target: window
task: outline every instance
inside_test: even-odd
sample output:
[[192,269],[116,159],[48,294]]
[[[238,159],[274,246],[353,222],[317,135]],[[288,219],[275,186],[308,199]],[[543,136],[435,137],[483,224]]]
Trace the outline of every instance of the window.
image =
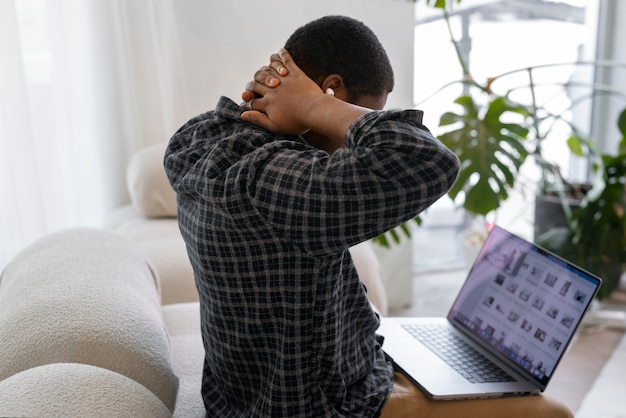
[[[449,12],[450,27],[475,80],[483,84],[490,78],[513,70],[553,63],[563,63],[594,59],[598,1],[511,1],[483,0],[479,1],[463,1]],[[463,75],[442,11],[418,1],[416,5],[414,98],[418,108],[425,110],[425,124],[437,135],[440,116],[446,111],[455,110],[453,102],[463,91],[460,82],[440,90],[441,86],[461,79]],[[458,236],[467,226],[468,220],[460,210],[456,210],[448,198],[444,197],[424,214],[424,224],[415,231],[414,244],[417,248],[414,266],[417,270],[430,269],[438,266],[464,265],[463,252]],[[552,112],[567,112],[570,117],[580,122],[578,128],[588,132],[591,112],[588,100],[570,110],[572,102],[579,93],[574,89],[565,90],[554,86],[574,79],[589,82],[594,78],[590,68],[570,66],[556,66],[533,71],[534,83],[545,86],[538,90],[538,101],[547,103]],[[525,237],[532,236],[533,202],[521,195],[511,197],[505,207],[497,213],[497,222]],[[557,127],[551,131],[551,135],[561,135],[563,140],[550,141],[550,148],[545,151],[555,157],[555,162],[574,178],[585,179],[587,165],[571,157],[564,142],[570,132],[567,126]],[[499,78],[492,86],[495,91],[502,93],[515,86],[528,83],[526,71]],[[432,233],[456,236],[453,245],[445,245],[443,251],[433,244]],[[535,174],[530,164],[526,164],[524,176],[532,179]],[[517,93],[516,100],[528,100]]]

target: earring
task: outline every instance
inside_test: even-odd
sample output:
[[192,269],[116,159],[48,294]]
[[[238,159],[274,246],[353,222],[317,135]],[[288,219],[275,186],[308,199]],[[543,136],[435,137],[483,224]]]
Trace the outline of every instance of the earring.
[[325,91],[326,94],[332,97],[334,97],[335,94],[333,89],[331,88],[327,88]]

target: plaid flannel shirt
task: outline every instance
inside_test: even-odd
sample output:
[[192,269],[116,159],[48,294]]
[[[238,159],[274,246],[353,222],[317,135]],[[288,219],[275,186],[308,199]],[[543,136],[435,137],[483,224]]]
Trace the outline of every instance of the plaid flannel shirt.
[[221,98],[215,110],[195,117],[178,130],[169,143],[164,162],[170,182],[177,193],[179,226],[191,261],[200,298],[202,335],[205,351],[202,393],[208,416],[233,417],[376,416],[390,392],[393,382],[392,370],[374,333],[380,323],[369,303],[347,249],[416,216],[450,188],[458,172],[458,159],[422,126],[420,111],[377,111],[366,114],[353,123],[347,135],[347,148],[330,155],[309,145],[299,136],[278,136],[241,120],[242,108],[228,98]]

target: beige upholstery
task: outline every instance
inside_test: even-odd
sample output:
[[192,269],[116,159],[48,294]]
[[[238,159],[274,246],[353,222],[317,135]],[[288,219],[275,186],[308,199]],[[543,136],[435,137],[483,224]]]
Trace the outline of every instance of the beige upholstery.
[[2,416],[23,417],[44,417],[57,418],[76,417],[142,417],[161,418],[170,417],[171,413],[155,394],[139,383],[127,377],[109,370],[89,365],[73,363],[55,363],[28,369],[0,382],[0,412]]
[[388,302],[386,297],[385,284],[384,282],[385,278],[381,265],[374,251],[371,242],[367,241],[350,248],[350,253],[358,273],[359,277],[367,289],[368,298],[380,314],[386,316],[388,312]]
[[180,379],[180,385],[174,417],[189,418],[204,417],[205,411],[200,391],[204,356],[204,350],[200,330],[200,316],[199,303],[195,302],[163,305],[163,315],[170,337],[174,361],[174,367]]
[[114,371],[140,383],[156,395],[170,410],[174,410],[178,381],[173,371],[170,347],[161,312],[158,279],[142,254],[133,243],[116,234],[99,229],[77,228],[51,234],[35,242],[15,257],[4,270],[0,283],[0,354],[0,381],[34,367],[54,363],[83,363]]
[[134,154],[129,163],[127,171],[127,182],[131,198],[135,206],[143,216],[150,218],[167,217],[176,217],[177,213],[176,200],[175,192],[169,185],[163,166],[163,160],[165,144],[153,146],[145,148]]
[[136,243],[151,261],[159,275],[162,289],[162,296],[161,303],[164,305],[194,301],[198,301],[198,295],[193,276],[193,270],[188,258],[184,242],[180,234],[176,218],[147,218],[140,214],[134,205],[127,205],[117,210],[108,218],[106,228],[122,235]]

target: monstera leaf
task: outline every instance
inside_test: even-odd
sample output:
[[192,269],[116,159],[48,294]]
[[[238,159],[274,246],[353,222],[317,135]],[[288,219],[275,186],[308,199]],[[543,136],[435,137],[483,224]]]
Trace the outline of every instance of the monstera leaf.
[[[501,202],[508,198],[508,190],[513,187],[519,170],[529,153],[523,143],[530,130],[523,124],[528,115],[527,109],[513,105],[505,97],[497,97],[481,108],[470,96],[461,96],[454,102],[462,106],[463,113],[459,114],[448,112],[440,117],[440,126],[452,128],[438,138],[458,156],[461,162],[461,169],[456,182],[449,192],[449,197],[456,201],[460,194],[464,196],[463,207],[471,213],[485,215],[499,207]],[[522,123],[514,123],[515,119]]]

